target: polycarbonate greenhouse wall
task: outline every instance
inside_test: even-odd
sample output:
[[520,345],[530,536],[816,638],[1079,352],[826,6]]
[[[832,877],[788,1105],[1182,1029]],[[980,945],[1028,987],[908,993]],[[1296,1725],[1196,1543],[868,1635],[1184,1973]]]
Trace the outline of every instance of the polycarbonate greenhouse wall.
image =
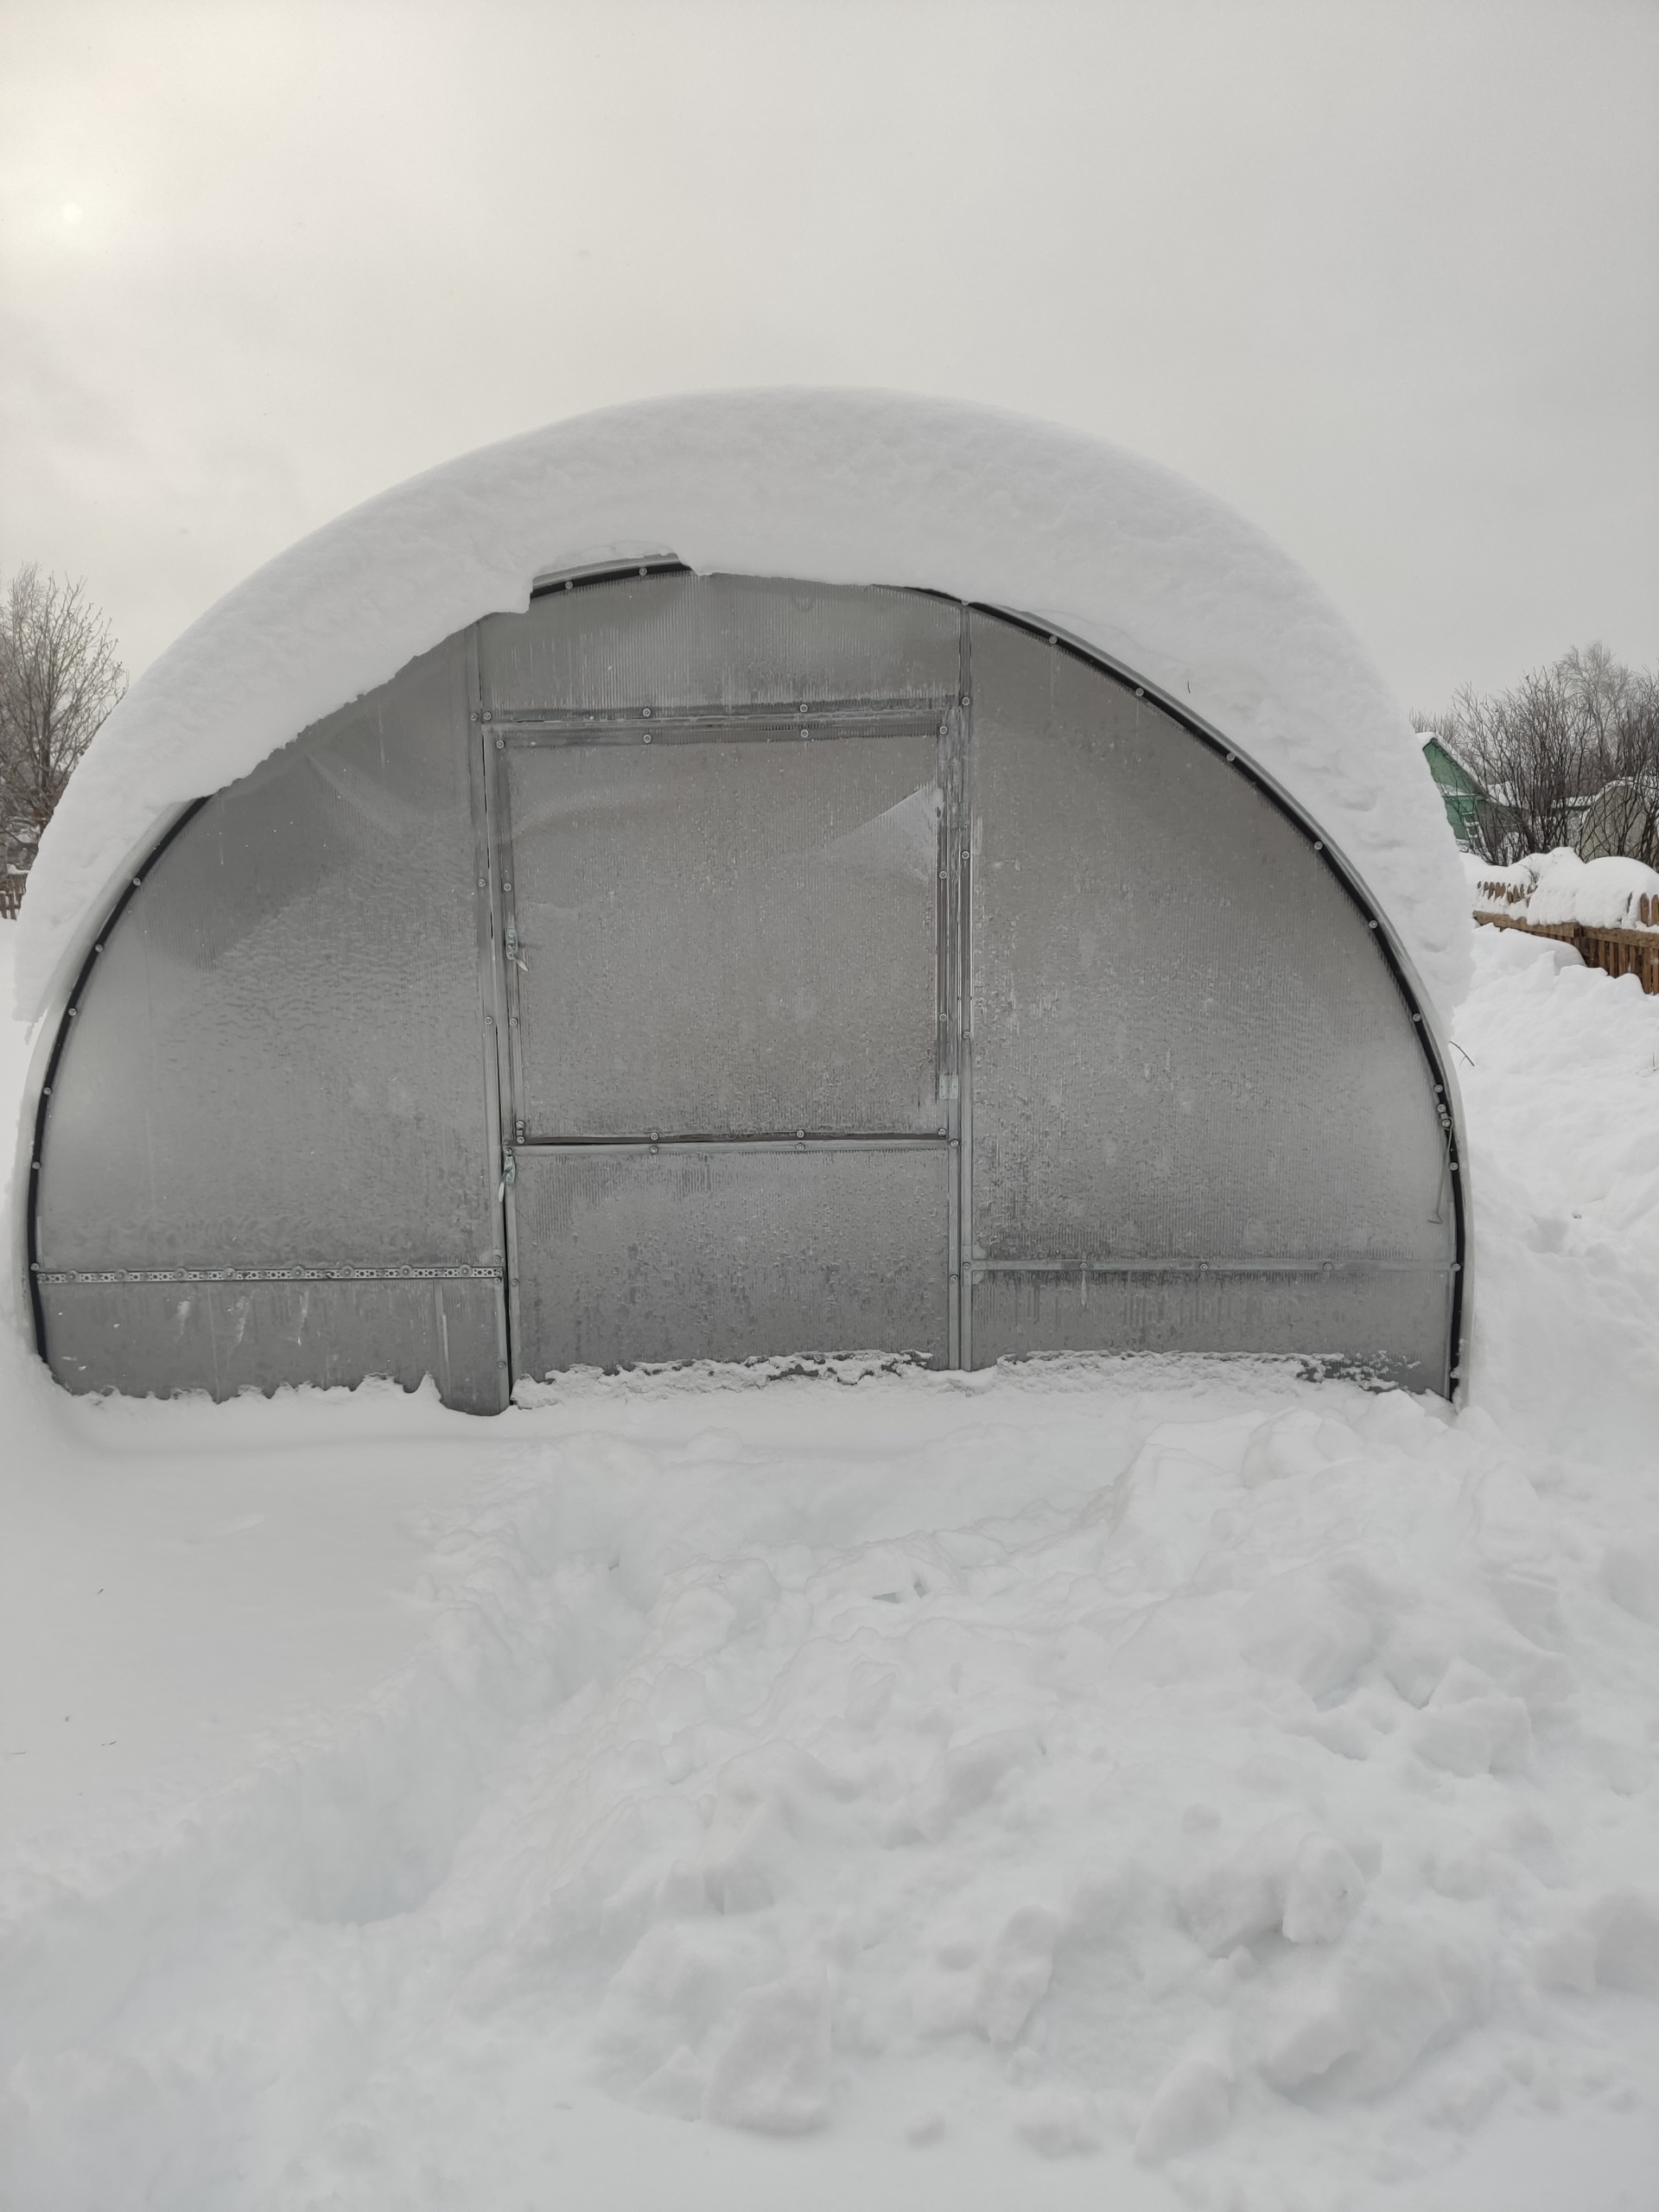
[[41,1352],[70,1388],[162,1393],[431,1376],[453,1405],[498,1409],[516,1381],[572,1367],[884,1351],[955,1366],[1058,1349],[1302,1354],[1444,1392],[1455,1370],[1463,1237],[1453,1119],[1430,1034],[1382,932],[1317,833],[1217,740],[1082,652],[1004,615],[920,593],[695,575],[668,567],[557,586],[453,638],[192,811],[124,892],[66,1009],[39,1107],[29,1255]]

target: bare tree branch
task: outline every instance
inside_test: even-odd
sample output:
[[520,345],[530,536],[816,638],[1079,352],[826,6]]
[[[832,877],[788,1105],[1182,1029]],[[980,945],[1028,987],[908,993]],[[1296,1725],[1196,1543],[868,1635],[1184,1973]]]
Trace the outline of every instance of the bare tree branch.
[[1571,650],[1552,665],[1529,673],[1510,690],[1487,696],[1464,687],[1448,715],[1414,716],[1419,728],[1433,732],[1478,785],[1472,837],[1481,857],[1500,863],[1564,845],[1581,843],[1586,854],[1622,853],[1659,866],[1659,677],[1625,667],[1601,644]]
[[67,780],[104,719],[125,692],[125,678],[105,617],[86,600],[84,581],[62,582],[29,563],[14,574],[0,599],[0,822],[5,828],[9,855],[14,842],[29,858],[62,796]]

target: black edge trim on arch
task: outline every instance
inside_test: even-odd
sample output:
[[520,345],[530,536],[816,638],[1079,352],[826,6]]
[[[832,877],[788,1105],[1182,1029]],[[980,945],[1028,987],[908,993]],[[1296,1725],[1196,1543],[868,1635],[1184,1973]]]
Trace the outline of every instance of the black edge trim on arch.
[[658,556],[632,562],[619,562],[550,574],[535,581],[531,594],[531,602],[544,597],[584,589],[596,585],[631,579],[690,574],[689,565],[671,556]]
[[1036,619],[986,602],[974,601],[969,610],[1001,621],[1091,667],[1156,707],[1246,780],[1310,842],[1374,934],[1381,955],[1408,1010],[1445,1120],[1453,1213],[1455,1262],[1447,1352],[1447,1395],[1455,1396],[1465,1377],[1464,1319],[1467,1251],[1459,1130],[1452,1104],[1457,1094],[1414,984],[1402,965],[1382,916],[1341,855],[1332,851],[1327,835],[1299,804],[1215,729],[1163,689],[1109,655]]
[[41,1293],[41,1266],[39,1247],[39,1201],[47,1123],[60,1066],[68,1039],[72,1017],[76,1015],[102,950],[133,896],[180,834],[209,803],[206,796],[190,802],[166,829],[124,885],[105,916],[63,1004],[35,1108],[26,1205],[27,1268],[36,1351],[49,1366],[44,1306]]

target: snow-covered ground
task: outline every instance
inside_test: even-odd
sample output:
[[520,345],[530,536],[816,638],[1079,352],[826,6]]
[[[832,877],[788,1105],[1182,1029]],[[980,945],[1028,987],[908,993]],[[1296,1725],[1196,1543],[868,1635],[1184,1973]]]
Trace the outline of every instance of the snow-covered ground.
[[1659,1005],[1548,942],[1484,930],[1459,1031],[1477,1195],[1477,1366],[1467,1408],[1301,1382],[1283,1365],[1070,1363],[978,1376],[571,1381],[487,1423],[385,1390],[211,1406],[71,1402],[6,1339],[0,1603],[0,2202],[25,2212],[418,2207],[1074,2207],[1650,2212],[1659,2196]]

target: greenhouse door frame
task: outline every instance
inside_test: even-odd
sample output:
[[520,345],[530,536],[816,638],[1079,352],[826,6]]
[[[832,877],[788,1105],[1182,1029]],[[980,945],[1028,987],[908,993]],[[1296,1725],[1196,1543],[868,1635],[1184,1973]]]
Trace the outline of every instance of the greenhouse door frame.
[[[531,957],[518,935],[513,835],[513,762],[523,748],[685,741],[698,721],[710,742],[741,737],[743,721],[778,723],[777,708],[744,715],[679,714],[661,709],[638,727],[634,717],[596,734],[589,715],[493,715],[481,702],[475,632],[470,671],[475,760],[486,823],[492,948],[486,1016],[495,1048],[494,1140],[501,1166],[509,1395],[518,1381],[540,1379],[526,1356],[537,1332],[525,1316],[525,1257],[536,1241],[526,1217],[526,1185],[543,1162],[585,1154],[588,1160],[681,1154],[905,1153],[931,1155],[942,1167],[944,1220],[936,1257],[916,1252],[941,1296],[937,1351],[905,1344],[803,1344],[760,1357],[815,1361],[855,1351],[922,1356],[927,1363],[954,1370],[971,1365],[969,1279],[970,1178],[966,1020],[969,1000],[969,837],[966,764],[969,690],[967,675],[969,607],[953,601],[958,609],[958,683],[955,695],[901,707],[852,699],[811,708],[812,744],[883,743],[890,735],[930,738],[938,793],[938,860],[934,893],[933,1083],[937,1118],[931,1128],[776,1132],[690,1137],[646,1134],[575,1141],[535,1128],[529,1109],[519,986]],[[632,569],[585,575],[582,582],[606,582]],[[680,564],[663,563],[658,571],[675,574]]]

